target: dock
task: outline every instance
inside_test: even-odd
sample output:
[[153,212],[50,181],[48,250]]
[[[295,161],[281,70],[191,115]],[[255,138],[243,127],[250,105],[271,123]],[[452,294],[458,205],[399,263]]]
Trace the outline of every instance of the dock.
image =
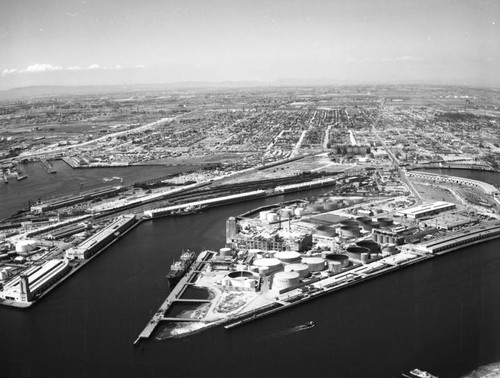
[[184,290],[192,285],[191,281],[199,274],[202,265],[208,260],[210,260],[215,252],[206,251],[205,255],[198,256],[197,260],[193,263],[180,280],[172,289],[166,299],[159,308],[135,341],[134,342],[134,346],[143,339],[149,339],[155,330],[159,323],[163,321],[178,322],[201,321],[198,319],[181,318],[171,317],[166,317],[164,316],[175,302],[194,303],[192,302],[201,303],[210,303],[212,300],[188,299],[181,299],[180,297],[184,291]]

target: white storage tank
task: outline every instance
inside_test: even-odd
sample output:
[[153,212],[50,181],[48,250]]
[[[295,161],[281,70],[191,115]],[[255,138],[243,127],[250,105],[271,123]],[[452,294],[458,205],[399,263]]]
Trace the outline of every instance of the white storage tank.
[[259,249],[249,249],[248,252],[249,256],[251,256],[255,257],[257,254],[261,252],[261,250]]
[[231,248],[225,247],[224,248],[220,248],[219,253],[220,256],[223,257],[231,256]]
[[297,264],[289,264],[284,267],[284,271],[287,272],[295,272],[299,273],[300,278],[306,278],[309,274],[309,268],[307,264],[295,263]]
[[278,269],[282,266],[281,261],[275,258],[262,258],[254,261],[254,265],[258,267],[259,269],[259,273],[261,272],[261,268],[266,268],[267,272],[272,271]]
[[325,264],[324,260],[320,257],[307,257],[302,259],[302,263],[307,264],[308,267],[310,272],[316,272],[321,271],[325,268]]
[[278,272],[273,276],[272,287],[273,290],[280,290],[292,287],[300,283],[300,274],[297,272]]
[[15,248],[17,253],[21,254],[30,252],[31,251],[35,249],[36,245],[36,241],[34,240],[19,240],[21,241],[17,242]]
[[303,214],[304,209],[302,208],[296,208],[294,211],[295,216],[297,217],[301,217]]
[[269,212],[270,211],[260,211],[259,215],[259,219],[263,221],[266,221],[267,220],[267,216]]
[[300,262],[301,254],[297,252],[289,251],[285,251],[281,252],[277,252],[275,255],[275,258],[279,259],[281,262],[289,264],[292,263]]
[[277,214],[273,212],[269,212],[267,215],[267,221],[271,223],[273,222],[277,222],[279,219],[278,214]]

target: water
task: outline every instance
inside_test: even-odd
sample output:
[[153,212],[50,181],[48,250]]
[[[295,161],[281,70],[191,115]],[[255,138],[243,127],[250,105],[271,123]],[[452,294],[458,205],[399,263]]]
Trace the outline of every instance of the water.
[[[500,360],[500,240],[490,241],[403,269],[228,331],[219,326],[183,339],[147,342],[136,348],[131,344],[167,295],[166,273],[172,261],[184,249],[220,248],[224,242],[225,218],[274,201],[292,200],[297,194],[272,199],[259,200],[212,209],[198,215],[160,219],[142,224],[112,246],[81,271],[28,311],[0,307],[0,376],[135,377],[227,377],[274,376],[397,377],[400,372],[418,368],[428,370],[441,377],[455,377],[467,374],[477,367]],[[315,328],[293,333],[294,327],[311,320],[315,321]]]
[[0,184],[0,219],[10,216],[19,210],[28,206],[28,200],[35,201],[40,198],[46,199],[72,192],[76,193],[81,190],[87,190],[99,187],[119,184],[120,180],[105,181],[104,178],[122,177],[124,185],[130,185],[136,182],[143,181],[175,173],[200,168],[191,166],[177,166],[173,167],[155,166],[142,167],[138,166],[118,168],[73,169],[61,160],[51,162],[58,173],[49,175],[38,163],[30,163],[23,166],[29,178],[19,181],[14,178],[9,178],[9,184]]

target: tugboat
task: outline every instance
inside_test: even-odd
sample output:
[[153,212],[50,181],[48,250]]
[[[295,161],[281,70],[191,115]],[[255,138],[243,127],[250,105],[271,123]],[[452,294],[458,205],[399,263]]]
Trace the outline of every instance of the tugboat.
[[169,272],[166,277],[168,281],[171,288],[175,287],[175,286],[186,272],[195,260],[196,258],[196,253],[189,250],[183,252],[179,260],[174,262],[171,266]]

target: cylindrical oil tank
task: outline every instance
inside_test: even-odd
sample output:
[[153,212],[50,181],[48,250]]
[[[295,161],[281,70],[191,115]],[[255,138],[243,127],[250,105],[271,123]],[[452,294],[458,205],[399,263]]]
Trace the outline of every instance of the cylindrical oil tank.
[[328,237],[333,237],[337,235],[335,228],[327,226],[322,225],[317,227],[315,232],[316,234],[316,235]]
[[373,228],[371,224],[371,221],[364,223],[361,224],[361,226],[364,231],[371,232]]
[[370,251],[370,253],[380,253],[381,249],[380,245],[377,243],[373,241],[368,239],[369,240],[362,240],[357,242],[356,245],[362,247],[368,248]]
[[370,257],[370,254],[368,253],[361,253],[360,260],[361,260],[363,264],[367,263]]
[[368,248],[356,246],[351,246],[346,249],[346,253],[349,258],[357,260],[361,260],[361,254],[366,253],[370,254],[370,250]]
[[358,224],[359,223],[355,220],[353,219],[345,219],[339,222],[341,226],[357,226]]
[[370,217],[362,216],[361,217],[357,217],[356,220],[360,226],[361,226],[366,223],[370,222],[372,219]]
[[289,264],[284,267],[284,271],[287,272],[295,272],[299,273],[300,277],[300,278],[304,278],[308,276],[309,274],[309,268],[307,264],[304,264],[296,263],[294,264]]
[[334,261],[328,261],[328,270],[333,273],[340,273],[342,269],[342,264],[340,261],[336,261],[332,260]]
[[270,269],[275,269],[279,268],[282,264],[281,261],[275,258],[262,258],[254,261],[254,265],[260,267],[266,267]]
[[312,211],[314,212],[318,212],[323,210],[323,205],[321,204],[316,203],[312,205]]
[[349,264],[349,258],[347,255],[341,254],[328,254],[326,257],[326,261],[329,265],[331,261],[337,263],[338,261],[341,265],[341,267],[347,267]]
[[384,245],[382,249],[383,252],[391,254],[391,255],[396,253],[397,252],[396,245],[392,243],[388,243]]
[[321,271],[325,268],[325,264],[324,260],[320,257],[307,257],[302,259],[302,263],[307,265],[309,269],[310,272],[316,272]]
[[352,238],[357,237],[360,235],[360,231],[359,226],[355,225],[351,226],[344,226],[340,227],[340,236],[343,238]]
[[220,256],[223,257],[231,256],[231,248],[225,247],[224,248],[220,248],[219,253]]
[[393,225],[393,219],[389,218],[377,218],[377,220],[381,227],[387,227]]
[[272,289],[275,290],[280,290],[285,289],[291,287],[300,283],[300,274],[297,272],[277,272],[273,277]]
[[285,209],[281,209],[280,212],[282,219],[291,218],[293,215],[294,214],[293,209],[287,208],[283,208]]
[[370,222],[366,223],[372,227],[372,229],[376,229],[380,228],[380,224],[381,223],[372,221]]
[[249,256],[254,256],[254,257],[259,253],[262,251],[259,249],[249,249],[248,252]]
[[279,218],[277,214],[273,212],[269,212],[267,215],[267,221],[270,222],[277,222]]
[[258,268],[258,272],[260,276],[266,276],[270,274],[270,270],[269,267],[265,266],[259,266]]
[[275,254],[275,258],[279,259],[281,262],[289,264],[299,262],[301,257],[300,253],[291,251],[284,251],[282,252],[278,252]]

